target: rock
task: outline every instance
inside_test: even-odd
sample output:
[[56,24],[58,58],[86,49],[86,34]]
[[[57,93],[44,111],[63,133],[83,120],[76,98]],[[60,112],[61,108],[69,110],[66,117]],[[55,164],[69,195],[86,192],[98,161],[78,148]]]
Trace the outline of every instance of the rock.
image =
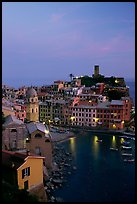
[[69,175],[71,175],[71,172],[68,172]]
[[73,170],[76,170],[78,168],[75,166],[73,166]]
[[64,182],[60,179],[53,179],[53,181],[55,184],[59,184]]

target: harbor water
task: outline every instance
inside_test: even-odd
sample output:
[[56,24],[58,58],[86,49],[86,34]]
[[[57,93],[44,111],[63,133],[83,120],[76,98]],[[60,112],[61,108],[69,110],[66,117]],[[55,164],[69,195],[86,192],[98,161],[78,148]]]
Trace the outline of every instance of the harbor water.
[[[53,191],[53,196],[62,198],[64,202],[130,202],[134,201],[135,197],[135,162],[125,162],[124,160],[129,158],[129,156],[122,156],[123,153],[131,154],[130,159],[135,159],[135,140],[129,138],[123,139],[117,135],[112,135],[101,133],[93,133],[90,131],[78,135],[74,138],[71,138],[63,143],[59,143],[58,146],[65,149],[65,151],[70,152],[72,156],[73,160],[73,165],[77,167],[77,169],[71,173],[73,174],[67,176],[67,182],[65,182],[63,186]],[[132,147],[132,149],[123,149],[121,142],[126,141],[130,143],[127,145]],[[109,149],[111,148],[117,148],[117,151]],[[97,142],[98,139],[103,141]]]

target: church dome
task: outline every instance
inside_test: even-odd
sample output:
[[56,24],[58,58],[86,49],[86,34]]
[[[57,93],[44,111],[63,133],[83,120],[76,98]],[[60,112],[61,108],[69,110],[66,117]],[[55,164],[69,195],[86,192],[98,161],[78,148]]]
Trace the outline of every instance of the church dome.
[[36,97],[37,95],[37,93],[35,89],[31,87],[31,88],[28,89],[26,93],[26,97],[28,98],[32,97]]

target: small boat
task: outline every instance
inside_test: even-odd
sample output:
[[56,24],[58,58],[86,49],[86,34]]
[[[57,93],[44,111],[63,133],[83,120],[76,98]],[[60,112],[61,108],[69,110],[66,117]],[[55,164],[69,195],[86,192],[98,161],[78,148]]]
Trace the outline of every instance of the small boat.
[[123,149],[127,149],[131,150],[132,148],[133,147],[122,146]]
[[131,139],[131,137],[125,136],[119,136],[119,138],[122,138]]
[[123,145],[127,145],[131,143],[129,142],[124,141],[120,143]]
[[132,154],[124,153],[122,153],[122,156],[132,156]]
[[134,162],[136,160],[134,159],[125,159],[122,161],[127,162]]
[[97,140],[95,141],[97,142],[101,142],[103,141],[99,139]]
[[110,150],[117,151],[118,151],[118,148],[116,148],[110,147]]

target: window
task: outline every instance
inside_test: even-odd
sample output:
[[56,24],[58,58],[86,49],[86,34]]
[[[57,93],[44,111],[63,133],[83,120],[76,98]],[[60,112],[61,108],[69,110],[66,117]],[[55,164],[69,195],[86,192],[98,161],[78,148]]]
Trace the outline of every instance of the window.
[[48,139],[46,139],[45,142],[50,142],[50,140]]
[[32,110],[32,114],[34,112],[33,108]]
[[41,147],[35,147],[35,152],[37,155],[41,155],[40,148]]
[[11,129],[11,132],[17,132],[17,130],[15,129]]
[[40,134],[38,132],[35,136],[35,138],[41,138],[43,136]]
[[30,176],[30,167],[28,167],[22,170],[22,179],[26,176]]

